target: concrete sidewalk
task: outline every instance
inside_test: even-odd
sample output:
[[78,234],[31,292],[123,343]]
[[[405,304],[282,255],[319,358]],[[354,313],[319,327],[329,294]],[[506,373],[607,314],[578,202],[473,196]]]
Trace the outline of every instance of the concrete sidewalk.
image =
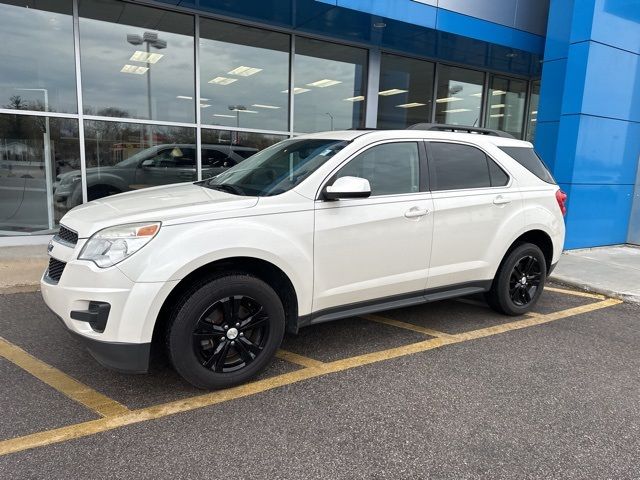
[[[621,245],[568,251],[564,252],[558,265],[550,279],[556,282],[630,301],[640,304],[640,247]],[[37,286],[48,261],[46,245],[29,245],[17,247],[0,247],[0,288],[3,292],[12,291],[20,291],[25,288]]]
[[551,277],[555,282],[564,284],[625,300],[640,303],[640,247],[627,245],[613,246],[574,250],[564,252],[558,265]]

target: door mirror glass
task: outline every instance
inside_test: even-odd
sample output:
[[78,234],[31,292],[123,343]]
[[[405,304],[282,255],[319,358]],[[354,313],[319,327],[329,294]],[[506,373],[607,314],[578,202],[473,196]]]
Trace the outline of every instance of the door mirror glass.
[[142,168],[148,168],[153,167],[155,162],[154,161],[153,159],[147,159],[142,162],[141,165]]
[[353,198],[368,198],[371,194],[371,189],[369,181],[363,178],[350,176],[345,176],[337,179],[332,185],[325,187],[324,194],[324,198],[328,200],[333,200]]

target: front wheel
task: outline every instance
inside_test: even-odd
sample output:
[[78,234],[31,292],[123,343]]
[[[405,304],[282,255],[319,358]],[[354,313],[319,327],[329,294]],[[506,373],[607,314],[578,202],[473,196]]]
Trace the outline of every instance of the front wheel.
[[521,315],[530,311],[536,304],[543,290],[547,274],[547,270],[545,258],[539,247],[530,243],[522,243],[509,253],[503,261],[495,277],[490,290],[484,295],[488,303],[497,312],[513,316]]
[[174,312],[167,330],[167,349],[174,368],[183,378],[196,387],[206,389],[225,388],[245,382],[265,368],[269,364],[281,343],[284,334],[285,316],[281,300],[271,287],[258,278],[241,274],[233,274],[210,280],[196,287],[185,295]]

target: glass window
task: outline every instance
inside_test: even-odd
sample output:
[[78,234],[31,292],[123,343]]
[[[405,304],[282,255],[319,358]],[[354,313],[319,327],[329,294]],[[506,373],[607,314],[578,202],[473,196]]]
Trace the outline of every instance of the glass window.
[[87,187],[89,201],[121,192],[159,185],[197,180],[196,163],[195,128],[174,127],[103,121],[85,121],[85,146],[87,169]]
[[[356,128],[364,125],[366,72],[367,50],[298,37],[296,41],[294,103],[294,132],[312,132]],[[288,93],[288,89],[283,94]]]
[[80,0],[80,34],[83,98],[85,114],[182,122],[195,122],[194,97],[194,20],[192,16],[114,0]]
[[200,33],[201,105],[201,122],[205,124],[287,131],[288,127],[288,110],[289,96],[281,92],[288,90],[290,37],[284,34],[273,32],[216,21],[202,19]]
[[542,180],[548,183],[555,184],[555,180],[542,160],[532,148],[522,147],[498,147],[502,150],[532,173]]
[[529,107],[529,111],[527,129],[526,140],[530,142],[534,142],[537,123],[537,117],[540,94],[540,80],[537,80],[531,83],[531,93]]
[[73,113],[77,113],[72,10],[72,2],[68,0],[13,0],[0,2],[0,39],[2,43],[0,54],[0,108]]
[[360,154],[339,171],[336,177],[353,176],[367,179],[371,183],[371,195],[389,195],[419,192],[419,152],[417,143],[413,142],[384,143],[373,147]]
[[266,134],[223,130],[203,129],[201,133],[202,137],[202,178],[208,178],[216,175],[240,163],[252,155],[278,142],[289,138],[283,135]]
[[205,187],[243,196],[271,196],[283,193],[295,187],[347,145],[349,142],[332,139],[316,139],[290,139],[276,144],[252,156],[240,164],[200,184]]
[[380,82],[378,104],[378,128],[392,129],[397,128],[401,129],[417,123],[431,121],[431,110],[433,91],[434,63],[387,54],[383,54],[381,60]]
[[496,164],[491,158],[487,158],[492,187],[505,186],[508,184],[509,178],[507,174],[503,171],[501,167]]
[[431,189],[435,191],[442,190],[464,189],[490,187],[491,182],[486,155],[479,149],[471,146],[451,143],[435,142],[429,142],[429,158]]
[[483,91],[484,73],[450,66],[440,65],[437,74],[436,122],[438,123],[458,125],[479,126]]
[[524,111],[527,87],[527,82],[520,80],[511,79],[502,77],[492,76],[488,97],[486,127],[507,132],[517,138],[522,138],[524,115]]
[[17,115],[0,115],[0,236],[19,232],[24,233],[45,233],[55,227],[59,220],[74,203],[68,200],[74,194],[78,195],[81,202],[80,162],[79,157],[78,120]]

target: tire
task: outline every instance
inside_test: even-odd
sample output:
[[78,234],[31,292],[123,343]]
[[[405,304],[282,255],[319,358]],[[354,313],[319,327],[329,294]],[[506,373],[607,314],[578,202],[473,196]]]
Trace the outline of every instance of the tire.
[[172,313],[166,332],[166,345],[169,357],[174,368],[186,381],[199,388],[206,389],[221,389],[244,383],[264,369],[272,360],[283,339],[285,327],[285,317],[283,305],[277,294],[268,284],[253,276],[233,273],[207,280],[197,285],[184,295]]
[[508,253],[502,262],[493,281],[491,289],[485,295],[487,302],[491,308],[500,313],[512,316],[522,315],[530,311],[534,307],[543,291],[547,273],[546,260],[540,248],[530,243],[522,243]]

